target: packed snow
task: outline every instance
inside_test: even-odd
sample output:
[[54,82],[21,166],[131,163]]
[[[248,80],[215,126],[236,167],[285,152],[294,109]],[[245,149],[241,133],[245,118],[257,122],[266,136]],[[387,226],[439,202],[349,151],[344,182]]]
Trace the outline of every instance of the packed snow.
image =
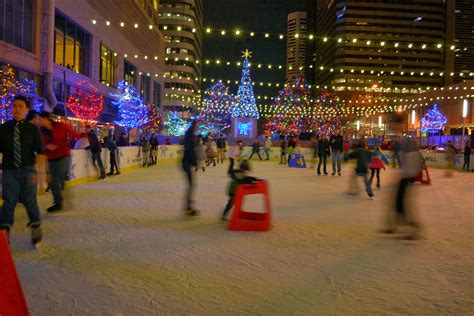
[[[227,163],[197,173],[196,206],[201,212],[198,218],[185,218],[182,211],[185,180],[177,162],[162,162],[156,167],[140,169],[99,182],[94,182],[72,188],[70,209],[53,215],[43,215],[45,239],[41,249],[33,253],[28,245],[29,233],[26,227],[27,220],[23,207],[18,207],[12,237],[12,251],[32,315],[170,315],[174,314],[217,315],[341,315],[359,314],[470,315],[474,312],[473,186],[474,174],[457,172],[451,177],[445,177],[445,171],[430,169],[432,186],[416,184],[410,187],[413,199],[410,205],[423,227],[421,240],[405,241],[376,233],[382,228],[386,213],[393,210],[398,169],[391,168],[381,172],[382,188],[375,191],[376,200],[369,200],[363,191],[355,198],[346,196],[351,174],[351,165],[345,165],[342,176],[317,176],[314,169],[291,169],[273,162],[252,162],[254,176],[269,180],[271,192],[273,227],[269,232],[230,232],[219,218],[227,200],[226,189],[229,181],[226,175]],[[40,197],[40,206],[43,211],[51,204],[50,195]],[[245,208],[257,210],[262,203],[254,198]]]

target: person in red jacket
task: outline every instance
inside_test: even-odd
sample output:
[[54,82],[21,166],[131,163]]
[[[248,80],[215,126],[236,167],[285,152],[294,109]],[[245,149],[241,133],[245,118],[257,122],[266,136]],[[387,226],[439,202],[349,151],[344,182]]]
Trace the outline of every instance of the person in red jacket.
[[38,124],[41,128],[42,137],[46,150],[46,155],[48,160],[49,172],[51,177],[50,182],[50,188],[52,192],[54,200],[54,204],[46,210],[49,212],[54,212],[62,210],[63,204],[63,199],[61,191],[64,187],[66,179],[66,175],[68,170],[68,161],[71,154],[71,150],[69,145],[70,139],[79,139],[79,134],[74,131],[69,125],[61,122],[56,122],[51,119],[50,113],[44,111],[39,114]]

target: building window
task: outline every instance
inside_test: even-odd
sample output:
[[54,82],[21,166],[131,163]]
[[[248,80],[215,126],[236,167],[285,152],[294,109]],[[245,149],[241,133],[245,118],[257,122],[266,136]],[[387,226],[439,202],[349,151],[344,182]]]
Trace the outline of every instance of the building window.
[[55,21],[55,55],[54,59],[56,64],[60,65],[67,68],[83,74],[88,75],[89,39],[89,34],[77,26],[71,21],[66,18],[62,15],[56,12]]
[[145,74],[142,74],[141,79],[141,85],[140,89],[141,95],[146,104],[150,102],[150,81],[150,77]]
[[0,0],[0,39],[21,48],[33,52],[33,27],[34,23],[33,12],[33,6],[36,1],[30,0]]
[[157,108],[161,108],[161,101],[160,103],[161,95],[161,86],[159,83],[155,82],[153,84],[153,102]]
[[111,50],[105,45],[101,44],[100,51],[100,82],[109,86],[115,86],[116,82],[116,76],[117,60],[116,53]]
[[132,64],[126,60],[124,62],[124,78],[129,84],[133,85],[135,82],[136,67]]

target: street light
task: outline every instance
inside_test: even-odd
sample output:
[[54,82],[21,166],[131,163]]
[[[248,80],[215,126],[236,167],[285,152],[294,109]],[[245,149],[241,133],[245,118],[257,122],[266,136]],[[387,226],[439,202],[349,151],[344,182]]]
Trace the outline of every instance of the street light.
[[359,137],[360,124],[360,120],[357,120],[356,122],[357,136]]
[[413,138],[414,131],[414,127],[416,120],[416,111],[414,110],[412,110],[411,116],[412,132],[412,136]]
[[463,101],[463,110],[462,114],[463,118],[462,133],[462,147],[461,145],[462,150],[464,149],[465,133],[465,126],[468,109],[468,101],[469,100],[465,99]]
[[382,116],[379,116],[378,119],[378,127],[381,128],[382,128]]

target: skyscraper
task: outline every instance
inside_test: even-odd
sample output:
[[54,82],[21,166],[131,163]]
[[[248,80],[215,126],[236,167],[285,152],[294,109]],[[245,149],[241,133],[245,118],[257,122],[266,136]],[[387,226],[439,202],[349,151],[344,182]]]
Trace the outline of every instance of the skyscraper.
[[160,0],[160,16],[159,14],[160,28],[165,35],[166,54],[164,111],[175,111],[182,112],[183,116],[190,116],[185,113],[191,110],[193,103],[193,98],[199,95],[200,91],[201,66],[199,62],[202,57],[203,2],[202,0],[185,0],[181,1],[169,0]]
[[304,70],[306,66],[306,54],[307,32],[307,12],[293,12],[288,15],[287,26],[287,41],[286,64],[286,82],[289,83],[293,82],[296,76],[300,74],[304,74]]
[[[376,87],[386,95],[408,94],[452,83],[456,75],[460,75],[461,68],[454,68],[454,54],[463,47],[464,43],[454,41],[454,1],[436,0],[421,0],[414,2],[398,0],[371,0],[363,1],[349,0],[343,1],[317,0],[317,46],[315,64],[315,80],[317,84],[333,87],[337,91],[353,94]],[[469,77],[469,70],[462,73],[465,78]]]
[[[474,73],[474,0],[456,0],[454,7],[455,12],[454,16],[455,44],[454,71],[455,75],[454,79],[456,83],[464,80],[468,77],[473,78],[474,76],[469,73]],[[459,76],[462,72],[463,76]]]

